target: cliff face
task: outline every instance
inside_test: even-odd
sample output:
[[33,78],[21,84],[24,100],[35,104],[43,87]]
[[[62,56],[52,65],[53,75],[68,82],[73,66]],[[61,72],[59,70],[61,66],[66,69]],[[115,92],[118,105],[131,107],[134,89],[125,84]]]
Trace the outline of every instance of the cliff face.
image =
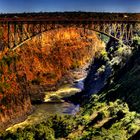
[[17,50],[17,52],[20,56],[20,60],[18,61],[17,70],[19,74],[25,71],[26,73],[27,80],[32,82],[34,84],[53,85],[57,83],[64,75],[68,74],[70,70],[75,70],[76,68],[80,68],[84,66],[87,62],[90,62],[92,58],[98,50],[102,49],[104,47],[103,46],[97,37],[94,33],[87,30],[87,31],[82,30],[73,28],[64,28],[66,29],[62,29],[51,31],[44,33],[40,36],[33,38],[31,42],[26,44]]
[[46,32],[41,35],[32,38],[29,42],[25,42],[25,44],[18,48],[14,51],[8,51],[6,50],[0,54],[1,59],[0,64],[0,120],[1,124],[7,122],[13,118],[19,116],[21,116],[30,110],[31,106],[30,99],[29,95],[34,96],[40,92],[40,86],[44,90],[50,90],[64,82],[69,82],[69,78],[70,79],[74,78],[72,71],[82,68],[85,65],[90,62],[94,55],[100,52],[100,50],[104,49],[104,45],[98,38],[95,33],[88,30],[77,29],[73,28],[64,28],[66,29],[51,30],[53,31]]
[[88,30],[77,29],[73,28],[65,28],[63,29],[53,30],[42,34],[41,36],[38,36],[32,39],[32,41],[25,44],[21,47],[16,50],[17,53],[20,58],[19,58],[16,71],[17,71],[18,75],[22,76],[26,75],[27,80],[29,84],[30,90],[30,94],[33,100],[36,100],[39,96],[43,98],[42,91],[47,90],[52,90],[65,83],[71,82],[74,77],[73,72],[78,69],[80,69],[85,65],[91,61],[95,54],[96,53],[97,53],[104,48],[104,46],[98,38],[95,33]]
[[9,105],[13,106],[12,107],[3,111],[0,115],[0,131],[2,131],[6,128],[12,124],[19,122],[27,117],[27,115],[29,115],[32,111],[32,107],[31,103],[30,98],[27,98],[20,101],[23,101],[19,103],[21,104],[13,104],[9,103]]
[[29,89],[27,81],[25,77],[26,76],[21,76],[17,74],[16,69],[16,65],[18,61],[18,57],[16,54],[16,53],[11,52],[9,53],[4,55],[1,60],[0,63],[0,127],[1,129],[8,125],[9,124],[13,123],[13,119],[19,119],[16,117],[20,117],[30,112],[31,108],[31,104],[29,95],[28,90]]

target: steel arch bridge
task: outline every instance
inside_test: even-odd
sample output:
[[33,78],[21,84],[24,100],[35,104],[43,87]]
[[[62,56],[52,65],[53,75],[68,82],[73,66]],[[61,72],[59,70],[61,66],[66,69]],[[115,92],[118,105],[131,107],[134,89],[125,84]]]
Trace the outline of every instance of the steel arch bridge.
[[15,18],[0,18],[0,25],[1,37],[6,38],[6,43],[8,47],[9,48],[13,50],[19,47],[27,41],[31,39],[35,36],[44,32],[55,29],[67,27],[71,27],[87,29],[104,34],[117,40],[118,41],[119,41],[126,45],[131,45],[133,42],[133,37],[135,33],[135,26],[137,22],[138,21],[128,21],[108,20],[104,20],[84,19],[56,19],[48,19],[42,18],[40,19],[34,18],[28,19],[30,18],[17,18],[13,17]]

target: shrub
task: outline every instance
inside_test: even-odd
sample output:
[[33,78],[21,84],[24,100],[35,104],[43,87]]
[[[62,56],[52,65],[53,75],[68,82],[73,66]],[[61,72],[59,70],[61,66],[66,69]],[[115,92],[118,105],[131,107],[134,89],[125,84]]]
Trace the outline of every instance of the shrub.
[[54,140],[54,131],[50,128],[49,127],[44,125],[44,124],[41,123],[41,124],[36,125],[35,130],[35,139],[37,140],[41,139],[48,140]]
[[70,116],[65,117],[56,115],[56,117],[55,115],[52,119],[54,120],[52,120],[53,124],[52,128],[54,129],[55,133],[55,137],[57,138],[61,137],[65,137],[71,132],[73,131],[71,130],[74,130],[76,126],[76,121]]
[[101,53],[101,59],[105,60],[106,62],[108,59],[108,55],[106,51],[107,50],[102,50]]

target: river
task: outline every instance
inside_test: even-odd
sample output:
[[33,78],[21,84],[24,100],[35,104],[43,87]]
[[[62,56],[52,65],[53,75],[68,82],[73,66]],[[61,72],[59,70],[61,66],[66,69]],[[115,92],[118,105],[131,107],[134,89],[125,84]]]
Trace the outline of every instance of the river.
[[[61,87],[56,91],[46,92],[46,95],[44,99],[44,103],[40,104],[33,105],[34,110],[33,113],[28,116],[24,121],[13,125],[6,129],[6,131],[11,130],[9,131],[14,131],[18,129],[16,128],[23,128],[29,125],[36,124],[46,119],[49,115],[54,114],[63,114],[74,115],[78,112],[80,108],[79,104],[74,104],[71,102],[67,102],[61,98],[73,95],[82,90],[83,90],[83,84],[84,78],[82,78],[80,79],[75,81],[74,84],[70,85],[72,84],[63,85],[65,86]],[[55,97],[55,101],[54,99]]]

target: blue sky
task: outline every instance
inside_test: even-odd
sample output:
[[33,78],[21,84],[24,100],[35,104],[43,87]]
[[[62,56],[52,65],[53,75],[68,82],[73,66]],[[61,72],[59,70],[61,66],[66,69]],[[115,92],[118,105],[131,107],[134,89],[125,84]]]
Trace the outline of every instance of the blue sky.
[[96,12],[94,11],[109,12],[139,12],[140,14],[140,0],[0,0],[0,11],[1,13],[14,12],[41,12],[39,11],[47,12],[52,11],[50,12],[57,11],[89,11]]

